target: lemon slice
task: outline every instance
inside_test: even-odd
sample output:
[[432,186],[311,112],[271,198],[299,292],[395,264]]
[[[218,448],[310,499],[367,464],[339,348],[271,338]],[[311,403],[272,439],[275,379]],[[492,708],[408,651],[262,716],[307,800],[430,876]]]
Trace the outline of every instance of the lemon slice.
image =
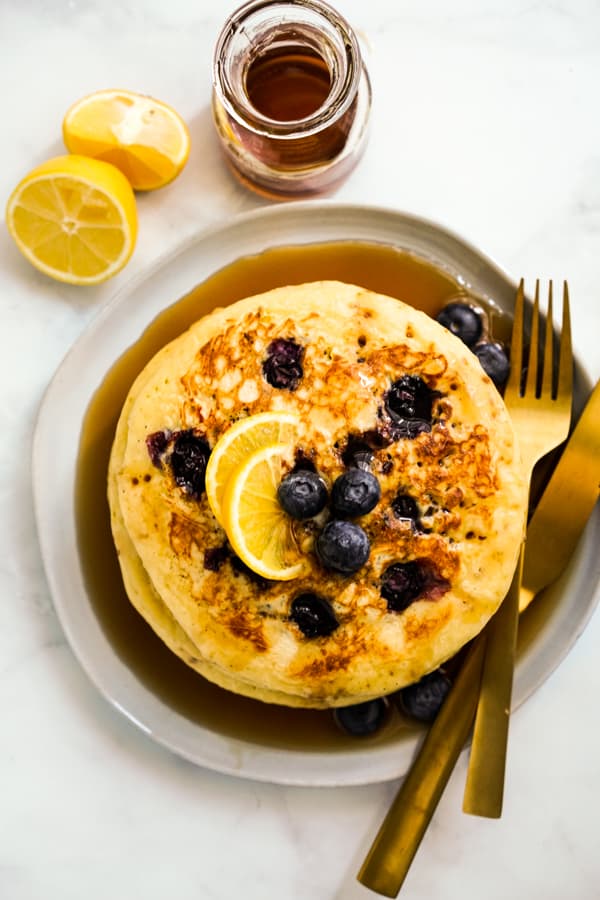
[[55,279],[74,284],[95,284],[107,279],[122,269],[132,254],[137,236],[137,217],[135,197],[130,184],[120,171],[107,163],[72,154],[50,160],[30,172],[17,186],[7,202],[6,221],[9,232],[24,255],[36,268]]
[[111,163],[121,170],[135,190],[148,191],[161,187],[173,180],[183,170],[190,152],[190,136],[187,126],[179,114],[168,105],[151,97],[127,90],[103,90],[84,97],[71,106],[63,119],[63,136],[66,147],[70,152],[85,155]]
[[209,504],[220,525],[225,524],[222,509],[224,496],[228,481],[233,473],[249,455],[261,447],[275,443],[291,443],[298,425],[298,417],[292,413],[268,411],[243,418],[238,421],[225,432],[217,442],[211,453],[206,470],[206,493]]
[[290,580],[298,577],[307,570],[307,560],[301,556],[295,540],[292,521],[279,504],[277,496],[277,488],[290,462],[290,444],[271,444],[256,450],[238,467],[228,481],[223,503],[223,512],[227,536],[236,554],[255,572],[268,579],[277,580]]

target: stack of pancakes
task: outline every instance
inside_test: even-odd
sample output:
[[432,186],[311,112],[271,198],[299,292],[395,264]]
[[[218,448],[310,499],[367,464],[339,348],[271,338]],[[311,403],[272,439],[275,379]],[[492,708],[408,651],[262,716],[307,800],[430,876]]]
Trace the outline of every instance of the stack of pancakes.
[[[328,707],[348,705],[393,692],[437,668],[480,631],[497,608],[510,584],[523,532],[526,495],[513,428],[501,397],[466,345],[429,317],[394,299],[339,282],[319,282],[273,290],[210,313],[161,350],[144,368],[129,392],[121,414],[110,459],[108,490],[114,539],[127,593],[134,606],[169,648],[204,677],[229,690],[266,702],[305,707]],[[325,569],[313,548],[322,521],[303,523],[300,543],[309,563],[301,579],[269,582],[247,569],[233,553],[203,491],[202,453],[197,454],[198,479],[183,481],[171,460],[177,436],[190,436],[207,455],[222,434],[239,418],[271,410],[292,411],[299,419],[294,458],[308,461],[330,486],[351,464],[352,448],[359,448],[381,487],[381,501],[359,522],[370,539],[371,553],[364,567],[349,575]],[[390,388],[407,376],[426,387],[431,396],[431,418],[415,428],[402,428],[389,410]],[[329,602],[340,625],[328,636],[306,637],[289,614],[293,600],[301,594],[316,594]],[[403,609],[392,608],[380,590],[384,574],[392,565],[412,562],[427,574],[422,593]],[[302,348],[301,378],[292,386],[274,387],[264,374],[270,346],[283,339]]]

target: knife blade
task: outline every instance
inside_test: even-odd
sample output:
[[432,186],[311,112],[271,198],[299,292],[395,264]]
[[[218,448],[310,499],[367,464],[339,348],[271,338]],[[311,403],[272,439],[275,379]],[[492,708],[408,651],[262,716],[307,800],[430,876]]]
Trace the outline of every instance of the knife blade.
[[[473,724],[477,702],[486,637],[484,631],[473,643],[454,685],[433,724],[374,840],[357,877],[363,885],[388,897],[396,898]],[[590,396],[528,526],[525,548],[522,603],[526,606],[537,592],[558,578],[566,566],[585,527],[598,497],[600,477],[600,381]],[[564,510],[566,502],[573,504],[569,517],[558,517],[561,527],[554,526],[553,549],[547,553],[539,553],[547,544],[547,524],[550,519],[555,523],[556,510]],[[528,556],[546,559],[543,567],[527,562]],[[566,486],[563,479],[574,480],[578,484]]]
[[[564,570],[573,552],[600,493],[600,380],[594,388],[539,501],[527,529],[524,564],[520,600],[520,612],[524,610],[539,591],[557,579]],[[556,528],[557,520],[561,522],[560,530]]]

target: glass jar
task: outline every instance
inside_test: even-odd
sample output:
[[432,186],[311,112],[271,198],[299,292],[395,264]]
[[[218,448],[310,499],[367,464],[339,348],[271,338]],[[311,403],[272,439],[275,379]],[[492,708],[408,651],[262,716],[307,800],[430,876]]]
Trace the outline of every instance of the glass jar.
[[357,164],[365,145],[371,102],[371,86],[356,37],[346,21],[328,4],[317,0],[252,0],[232,14],[223,27],[215,48],[213,64],[213,117],[225,156],[237,177],[248,187],[271,198],[303,197],[332,191]]

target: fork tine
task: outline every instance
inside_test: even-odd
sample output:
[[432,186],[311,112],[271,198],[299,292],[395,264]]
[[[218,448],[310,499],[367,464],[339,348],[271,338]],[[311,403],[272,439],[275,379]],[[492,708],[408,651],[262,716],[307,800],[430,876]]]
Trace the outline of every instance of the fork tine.
[[533,396],[537,395],[539,360],[539,279],[536,279],[534,303],[532,313],[530,344],[526,381],[525,388],[525,393]]
[[563,306],[562,323],[560,343],[559,366],[559,370],[557,390],[557,395],[558,399],[570,399],[572,394],[573,370],[572,344],[570,318],[570,309],[568,285],[566,280],[563,285]]
[[521,381],[523,346],[524,295],[524,279],[521,279],[516,293],[513,320],[510,350],[510,372],[505,391],[508,392],[513,392],[518,396],[521,392]]
[[542,364],[542,371],[541,392],[540,396],[544,397],[552,398],[553,394],[554,366],[554,339],[553,316],[553,284],[550,279],[548,291],[548,302],[546,315],[545,338],[545,342]]

